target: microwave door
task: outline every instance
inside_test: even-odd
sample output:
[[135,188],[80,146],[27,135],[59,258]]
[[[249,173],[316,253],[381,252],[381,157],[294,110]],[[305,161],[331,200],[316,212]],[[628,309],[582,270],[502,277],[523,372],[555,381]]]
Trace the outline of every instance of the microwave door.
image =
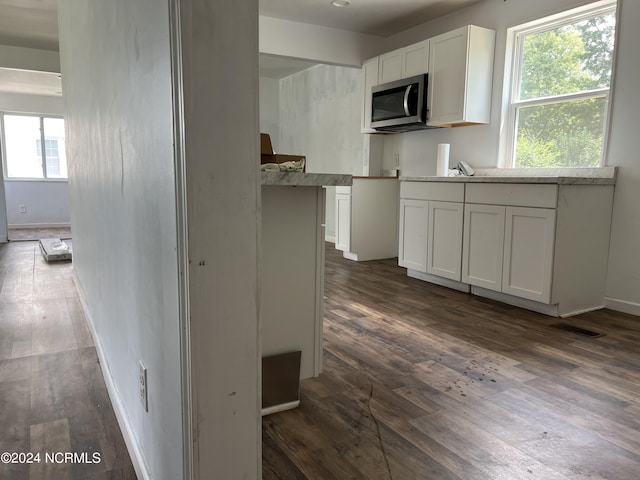
[[372,122],[375,122],[388,120],[406,118],[409,114],[409,95],[412,85],[408,85],[372,94]]
[[374,87],[372,94],[372,114],[371,119],[372,127],[379,129],[386,127],[402,126],[406,125],[424,123],[421,106],[422,102],[421,85],[419,81],[408,82],[404,81],[399,81],[379,87]]

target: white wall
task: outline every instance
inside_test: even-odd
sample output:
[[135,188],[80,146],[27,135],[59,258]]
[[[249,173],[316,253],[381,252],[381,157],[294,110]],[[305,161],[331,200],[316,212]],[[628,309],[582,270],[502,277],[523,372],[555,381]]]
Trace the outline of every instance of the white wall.
[[315,25],[307,24],[270,17],[260,16],[259,21],[260,32],[259,43],[259,52],[263,53],[310,60],[320,63],[355,66],[360,67],[363,59],[376,56],[384,45],[384,38]]
[[279,88],[279,79],[259,77],[259,99],[260,121],[260,133],[269,133],[271,140],[274,151],[279,152]]
[[258,0],[181,1],[185,128],[186,176],[188,213],[190,308],[190,334],[192,354],[194,479],[259,479],[261,472],[261,455],[259,296],[258,292],[260,229],[258,62]]
[[538,18],[590,2],[586,0],[544,0],[533,2],[522,0],[511,0],[504,2],[485,0],[461,10],[388,38],[385,47],[386,51],[423,40],[468,24],[473,24],[496,30],[496,49],[494,64],[491,121],[489,125],[428,130],[390,136],[385,138],[383,163],[386,168],[392,168],[394,154],[399,154],[401,175],[435,175],[437,144],[447,143],[451,144],[450,157],[450,165],[463,160],[476,167],[494,167],[498,165],[498,156],[504,71],[507,28]]
[[[171,75],[167,0],[114,0],[107,2],[86,2],[82,0],[60,0],[59,5],[60,42],[70,182],[69,191],[74,240],[74,275],[90,322],[97,336],[97,346],[101,353],[102,370],[110,387],[112,401],[122,420],[123,434],[131,442],[133,461],[155,479],[175,480],[182,477],[182,418],[178,310],[178,276],[176,254],[176,204],[174,179]],[[138,397],[138,365],[141,360],[148,368],[149,412],[145,413]]]
[[[362,174],[363,139],[360,132],[361,122],[360,115],[363,91],[363,77],[360,69],[323,65],[319,65],[282,79],[280,83],[280,151],[284,153],[305,155],[307,172],[324,173]],[[329,239],[335,236],[335,188],[329,187],[327,191],[326,220],[326,235]]]
[[640,139],[637,132],[638,116],[640,109],[640,95],[638,91],[638,78],[640,78],[640,57],[637,52],[640,41],[640,30],[638,26],[640,19],[640,2],[633,0],[619,0],[618,47],[614,82],[608,154],[607,159],[609,165],[617,165],[619,169],[615,192],[607,288],[608,303],[610,307],[640,315],[640,254],[638,250],[640,243],[640,158],[637,154],[640,150]]
[[[68,187],[66,181],[45,182],[41,181],[15,181],[7,180],[4,185],[5,196],[0,199],[0,205],[6,197],[6,206],[7,222],[9,226],[66,225],[70,224],[70,218],[68,196]],[[10,113],[24,113],[58,115],[62,115],[64,106],[62,96],[33,95],[4,92],[0,92],[0,111]],[[19,213],[19,207],[21,204],[27,207],[27,213]]]
[[[68,182],[64,181],[10,181],[5,183],[5,188],[7,203],[7,222],[10,227],[20,227],[70,226],[70,216],[68,196]],[[20,204],[27,208],[25,213],[20,212]]]
[[[640,240],[640,162],[636,154],[640,149],[640,142],[635,127],[640,106],[640,96],[636,93],[640,71],[640,58],[637,54],[640,37],[637,25],[640,20],[640,3],[634,0],[618,0],[619,15],[616,70],[612,92],[612,104],[610,130],[606,165],[619,167],[614,204],[607,286],[607,303],[610,307],[640,315],[640,256],[637,250]],[[435,156],[438,143],[451,143],[451,163],[464,160],[477,167],[494,167],[499,165],[498,152],[507,28],[538,18],[589,3],[585,0],[544,0],[533,2],[525,0],[510,0],[506,2],[484,0],[474,5],[402,33],[388,39],[385,51],[416,42],[470,23],[497,30],[491,125],[416,132],[385,137],[384,160],[386,168],[390,168],[394,152],[400,155],[401,175],[433,175],[435,171]]]

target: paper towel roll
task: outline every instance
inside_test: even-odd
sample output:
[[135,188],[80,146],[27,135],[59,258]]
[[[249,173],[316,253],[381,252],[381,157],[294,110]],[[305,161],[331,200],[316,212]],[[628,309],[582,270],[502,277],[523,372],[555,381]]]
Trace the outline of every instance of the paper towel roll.
[[437,161],[436,176],[448,176],[449,162],[450,144],[438,144],[437,153]]

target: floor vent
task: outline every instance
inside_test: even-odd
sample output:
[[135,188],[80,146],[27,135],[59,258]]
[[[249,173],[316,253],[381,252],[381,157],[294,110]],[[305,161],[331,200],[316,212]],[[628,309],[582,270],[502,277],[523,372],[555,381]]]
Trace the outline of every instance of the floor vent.
[[564,323],[558,323],[551,325],[552,327],[589,337],[595,338],[603,336],[604,334],[596,332],[586,329],[572,325]]

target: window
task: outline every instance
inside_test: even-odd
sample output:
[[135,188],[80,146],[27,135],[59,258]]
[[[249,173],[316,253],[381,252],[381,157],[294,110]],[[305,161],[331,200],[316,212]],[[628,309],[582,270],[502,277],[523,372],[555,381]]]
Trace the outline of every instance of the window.
[[67,167],[65,151],[64,121],[62,118],[26,115],[3,114],[0,121],[5,178],[10,179],[34,179],[52,178],[56,179],[67,178]]
[[513,46],[513,68],[505,143],[506,166],[521,167],[592,167],[601,165],[606,128],[615,34],[615,2],[601,1],[582,8],[510,29],[509,33]]

